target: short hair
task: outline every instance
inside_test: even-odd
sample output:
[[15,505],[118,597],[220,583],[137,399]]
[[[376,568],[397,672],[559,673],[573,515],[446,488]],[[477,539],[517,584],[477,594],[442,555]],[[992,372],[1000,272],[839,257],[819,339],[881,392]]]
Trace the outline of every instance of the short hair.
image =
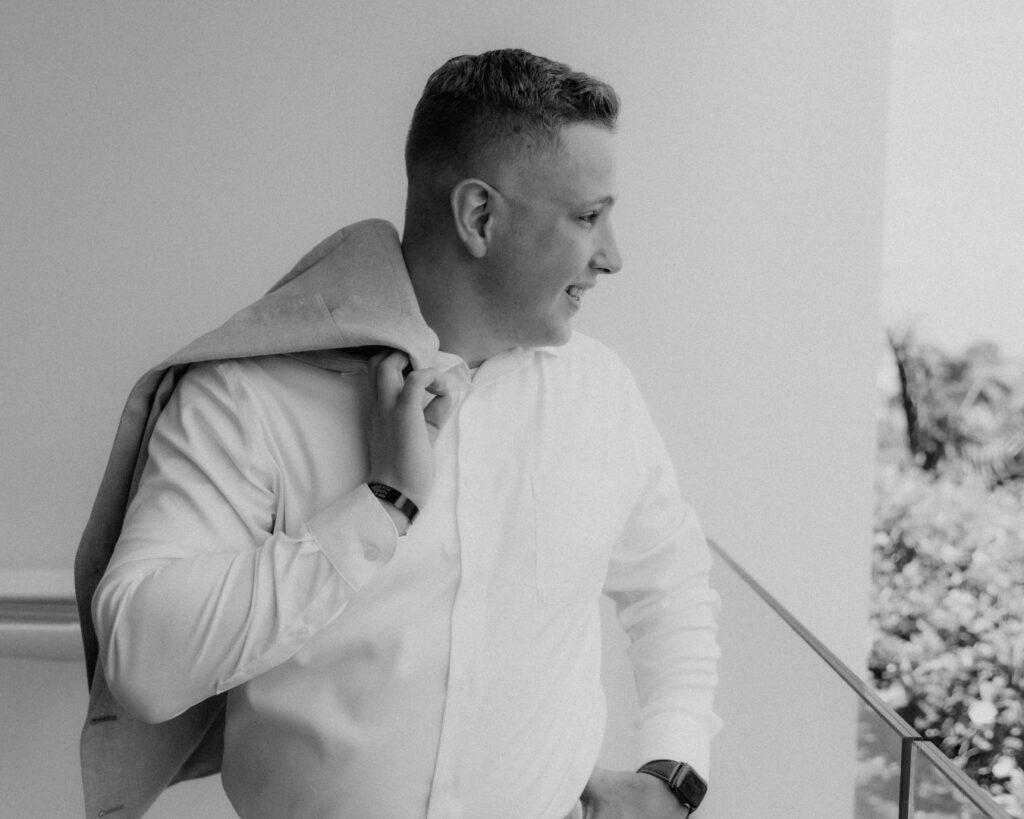
[[464,172],[477,158],[498,159],[529,145],[544,147],[557,145],[560,129],[571,124],[588,122],[614,130],[619,110],[619,97],[610,85],[566,65],[517,49],[506,49],[451,58],[430,76],[414,112],[406,143],[405,162],[410,183],[419,174],[433,176],[446,169]]

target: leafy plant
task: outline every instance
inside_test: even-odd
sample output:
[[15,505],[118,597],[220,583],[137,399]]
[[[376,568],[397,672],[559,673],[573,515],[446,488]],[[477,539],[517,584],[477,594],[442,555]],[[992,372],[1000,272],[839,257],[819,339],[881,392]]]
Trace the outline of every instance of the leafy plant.
[[881,420],[873,553],[872,646],[868,665],[875,685],[892,706],[925,737],[931,739],[991,793],[1014,816],[1024,817],[1024,589],[1024,470],[1018,470],[1011,443],[1020,430],[1024,391],[992,345],[978,346],[959,356],[947,356],[933,346],[918,345],[906,335],[889,338],[899,372],[899,391],[885,400]]

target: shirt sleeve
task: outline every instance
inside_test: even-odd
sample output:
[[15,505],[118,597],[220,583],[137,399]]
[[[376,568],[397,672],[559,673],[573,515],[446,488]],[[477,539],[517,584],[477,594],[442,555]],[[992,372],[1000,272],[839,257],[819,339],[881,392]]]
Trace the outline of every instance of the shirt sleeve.
[[636,431],[637,453],[642,472],[639,496],[612,556],[604,590],[613,599],[620,622],[630,638],[629,653],[637,685],[639,740],[637,766],[652,760],[664,758],[687,762],[707,778],[710,766],[710,740],[722,725],[712,709],[719,653],[716,636],[719,597],[709,586],[710,552],[694,512],[681,500],[671,461],[636,388],[629,428]]
[[222,364],[195,367],[184,376],[154,427],[146,465],[110,563],[93,599],[93,612],[100,644],[100,655],[110,687],[123,705],[143,720],[157,722],[172,718],[194,704],[247,681],[286,660],[343,611],[350,598],[377,574],[395,552],[399,536],[390,518],[364,484],[341,496],[288,534],[276,528],[278,472],[265,444],[259,413]]

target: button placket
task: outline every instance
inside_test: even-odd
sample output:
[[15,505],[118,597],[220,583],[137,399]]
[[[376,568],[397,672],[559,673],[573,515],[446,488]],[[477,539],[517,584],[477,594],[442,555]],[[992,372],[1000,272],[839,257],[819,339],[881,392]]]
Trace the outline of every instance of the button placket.
[[[431,797],[429,817],[442,817],[455,816],[451,809],[440,807],[442,803],[450,805],[457,797],[458,773],[462,764],[460,756],[469,743],[477,704],[471,671],[480,653],[483,619],[479,597],[467,594],[460,584],[452,611],[451,642],[448,682],[438,755],[434,775],[440,802]],[[467,550],[462,549],[464,566]]]
[[466,505],[473,506],[472,460],[466,453],[474,451],[470,445],[473,437],[472,404],[468,413],[465,400],[456,419],[456,457],[459,479],[456,494],[456,521],[461,577],[452,610],[448,684],[432,793],[428,815],[429,819],[460,816],[462,808],[459,792],[459,773],[463,764],[462,755],[472,745],[471,738],[477,706],[477,697],[472,670],[478,661],[483,643],[484,597],[480,592],[486,572],[485,566],[487,543],[478,539],[465,518]]

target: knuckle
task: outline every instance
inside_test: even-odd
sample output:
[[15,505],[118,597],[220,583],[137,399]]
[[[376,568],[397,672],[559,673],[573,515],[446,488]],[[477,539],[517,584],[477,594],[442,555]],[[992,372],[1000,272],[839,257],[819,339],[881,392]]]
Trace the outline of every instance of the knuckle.
[[381,356],[379,363],[380,366],[390,369],[395,369],[399,370],[403,368],[407,360],[404,354],[397,351],[391,351],[393,352],[380,354]]
[[406,378],[406,384],[418,387],[422,387],[431,382],[436,376],[435,371],[429,368],[412,371]]

